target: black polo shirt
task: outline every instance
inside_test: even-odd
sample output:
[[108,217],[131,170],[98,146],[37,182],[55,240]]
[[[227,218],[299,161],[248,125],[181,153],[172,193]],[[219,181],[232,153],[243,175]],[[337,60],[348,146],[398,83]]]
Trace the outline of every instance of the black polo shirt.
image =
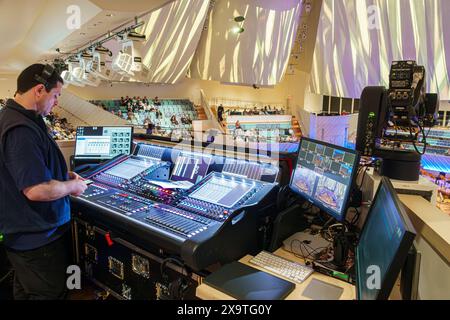
[[[8,100],[6,108],[0,112],[0,132],[2,140],[0,163],[0,200],[2,204],[0,212],[0,232],[4,233],[4,245],[12,249],[19,250],[31,250],[47,244],[59,238],[67,229],[70,218],[70,209],[69,196],[54,201],[46,202],[37,202],[28,200],[23,194],[23,190],[29,187],[54,180],[63,181],[68,181],[67,167],[63,157],[57,145],[47,132],[43,119],[33,111],[27,110],[12,100]],[[17,123],[17,126],[7,126],[8,123]]]

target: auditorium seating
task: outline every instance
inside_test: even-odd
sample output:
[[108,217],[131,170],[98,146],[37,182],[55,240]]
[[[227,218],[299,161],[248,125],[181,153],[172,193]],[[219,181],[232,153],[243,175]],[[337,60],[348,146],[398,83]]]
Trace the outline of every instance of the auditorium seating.
[[[120,100],[94,100],[90,102],[109,111],[130,122],[133,126],[142,127],[148,120],[161,128],[166,130],[181,129],[192,130],[192,120],[198,120],[198,115],[192,102],[186,99],[168,99],[160,100],[160,105],[155,105],[151,99],[147,105],[147,103],[143,103],[141,99],[132,99],[133,102],[125,106]],[[175,115],[178,124],[172,123],[171,119]]]

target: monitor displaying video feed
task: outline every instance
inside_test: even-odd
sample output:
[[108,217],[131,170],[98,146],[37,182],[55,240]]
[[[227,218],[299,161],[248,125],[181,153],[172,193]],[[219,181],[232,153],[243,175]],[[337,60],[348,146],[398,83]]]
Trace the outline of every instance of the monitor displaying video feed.
[[133,127],[123,126],[125,127],[92,127],[83,126],[77,128],[75,151],[75,159],[87,159],[108,160],[123,154],[130,155],[132,150]]
[[359,156],[356,151],[307,138],[302,138],[300,145],[297,163],[291,178],[290,185],[291,190],[297,194],[303,197],[339,221],[344,221],[348,203],[359,162]]

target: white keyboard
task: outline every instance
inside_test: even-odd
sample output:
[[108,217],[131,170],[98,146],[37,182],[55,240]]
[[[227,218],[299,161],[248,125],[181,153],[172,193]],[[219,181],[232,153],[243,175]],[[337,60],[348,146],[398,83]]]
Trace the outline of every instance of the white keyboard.
[[286,259],[278,256],[266,251],[262,251],[252,258],[249,262],[262,268],[272,272],[277,275],[297,283],[302,283],[306,279],[313,273],[313,269],[309,267],[303,265]]

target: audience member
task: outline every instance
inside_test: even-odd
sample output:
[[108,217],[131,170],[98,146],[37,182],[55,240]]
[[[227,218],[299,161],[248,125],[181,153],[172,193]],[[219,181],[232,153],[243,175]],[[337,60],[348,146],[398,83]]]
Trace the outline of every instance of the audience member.
[[222,105],[223,104],[220,104],[217,110],[217,113],[219,122],[223,123],[222,122],[224,121],[223,117],[224,109]]

